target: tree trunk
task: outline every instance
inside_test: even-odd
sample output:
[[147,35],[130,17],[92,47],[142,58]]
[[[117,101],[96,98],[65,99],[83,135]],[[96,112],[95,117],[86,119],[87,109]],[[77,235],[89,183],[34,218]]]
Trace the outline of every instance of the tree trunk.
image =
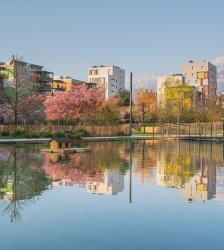
[[144,134],[145,132],[145,113],[143,109],[143,122]]

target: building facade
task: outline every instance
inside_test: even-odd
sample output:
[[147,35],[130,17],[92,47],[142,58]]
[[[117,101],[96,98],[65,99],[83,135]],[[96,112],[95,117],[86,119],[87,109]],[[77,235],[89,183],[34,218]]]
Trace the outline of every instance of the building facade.
[[71,77],[67,76],[54,76],[53,81],[53,92],[58,91],[64,91],[68,90],[68,91],[72,89],[72,86],[78,86],[84,84],[88,86],[89,87],[93,87],[98,85],[94,83],[89,83],[81,80],[75,79]]
[[202,105],[206,107],[214,105],[216,101],[217,79],[217,68],[211,63],[207,61],[200,62],[196,62],[190,61],[187,63],[183,63],[182,66],[182,74],[184,78],[186,84],[197,87],[200,94],[200,96],[199,96],[202,101]]
[[97,84],[105,89],[105,99],[107,100],[120,92],[125,89],[125,71],[122,69],[113,65],[114,66],[106,66],[100,65],[102,66],[95,66],[91,68],[88,68],[88,82]]
[[180,82],[178,83],[180,84],[184,83],[184,78],[182,74],[174,74],[170,76],[160,77],[157,78],[157,94],[158,100],[163,99],[164,95],[164,91],[166,86],[165,83],[166,81],[170,81],[171,82],[166,85],[172,85],[172,81]]
[[48,95],[52,93],[53,77],[53,72],[48,72],[50,71],[43,70],[43,66],[41,66],[21,61],[12,59],[11,62],[0,62],[0,74],[1,78],[0,83],[1,83],[1,87],[6,88],[13,88],[17,85],[21,90],[23,88],[31,91],[37,93],[35,94],[42,93],[46,94]]

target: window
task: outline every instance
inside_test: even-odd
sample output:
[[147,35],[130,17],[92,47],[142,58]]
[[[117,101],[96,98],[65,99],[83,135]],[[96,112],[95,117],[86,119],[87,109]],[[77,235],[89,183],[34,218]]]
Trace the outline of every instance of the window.
[[68,148],[68,143],[66,143],[66,148]]
[[185,75],[185,79],[187,76],[187,72]]
[[188,83],[189,85],[191,82],[191,80],[189,80]]
[[195,83],[198,83],[198,80],[195,80]]
[[196,76],[195,75],[195,73],[192,73],[192,77]]
[[195,67],[192,67],[192,70],[195,70]]
[[59,148],[62,148],[62,143],[59,143]]
[[117,79],[116,82],[117,84]]
[[98,70],[95,70],[95,74],[98,75]]
[[202,66],[201,69],[204,70],[204,66]]
[[92,71],[90,69],[89,71],[89,75],[92,75]]

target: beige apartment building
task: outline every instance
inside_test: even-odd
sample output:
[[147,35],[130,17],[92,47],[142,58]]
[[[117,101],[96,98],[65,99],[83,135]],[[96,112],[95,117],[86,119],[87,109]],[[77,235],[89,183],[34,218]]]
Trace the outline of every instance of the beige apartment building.
[[209,107],[207,106],[212,106],[214,105],[216,101],[217,79],[217,69],[214,65],[207,61],[200,62],[196,62],[190,61],[190,62],[182,64],[182,74],[184,78],[185,83],[198,88],[200,94],[199,98],[203,101],[203,105]]
[[91,68],[88,68],[88,82],[97,84],[105,89],[105,99],[107,100],[120,92],[125,89],[125,70],[122,69],[113,65],[114,66],[106,66],[100,65],[102,66],[95,66]]

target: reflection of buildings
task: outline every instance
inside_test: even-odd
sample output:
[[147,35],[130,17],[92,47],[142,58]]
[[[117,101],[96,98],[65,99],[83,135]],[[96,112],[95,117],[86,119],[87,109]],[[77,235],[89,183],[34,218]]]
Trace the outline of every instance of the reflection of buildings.
[[216,177],[216,193],[215,200],[219,201],[220,203],[224,204],[224,167],[218,166],[216,172],[217,170]]
[[104,173],[104,182],[102,182],[88,181],[87,184],[88,190],[86,190],[90,193],[98,194],[102,194],[113,195],[124,190],[124,175],[121,174],[120,171],[116,170],[106,170]]
[[71,179],[61,179],[60,181],[56,181],[52,182],[52,185],[55,186],[68,186],[72,187],[74,184]]
[[195,200],[203,201],[204,202],[209,200],[213,198],[216,193],[216,172],[214,167],[210,164],[208,164],[212,162],[207,162],[206,156],[201,159],[201,165],[200,169],[197,169],[194,176],[191,178],[189,182],[185,183],[182,187],[181,194],[181,198],[188,198],[188,201],[191,202]]
[[214,165],[212,159],[208,160],[206,156],[201,157],[201,158],[189,156],[168,154],[160,155],[160,160],[157,166],[157,185],[173,188],[181,189],[181,198],[187,198],[190,203],[197,200],[205,202],[213,198],[216,193],[216,170]]

